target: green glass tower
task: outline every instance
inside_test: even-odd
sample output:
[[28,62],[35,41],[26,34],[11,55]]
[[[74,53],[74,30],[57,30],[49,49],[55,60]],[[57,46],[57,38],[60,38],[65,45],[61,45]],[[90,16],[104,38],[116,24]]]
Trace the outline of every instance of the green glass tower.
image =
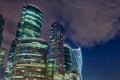
[[12,79],[10,80],[45,80],[46,76],[46,59],[47,47],[47,43],[44,39],[38,38],[34,38],[36,39],[26,39],[18,40],[16,43],[17,45],[15,49],[14,60],[13,58],[14,62],[14,65],[12,75]]
[[44,39],[40,38],[41,33],[41,29],[43,14],[38,8],[32,5],[27,5],[23,7],[22,13],[22,17],[19,23],[18,24],[17,32],[16,34],[16,38],[13,42],[11,46],[10,54],[9,57],[8,66],[6,70],[7,73],[6,80],[45,80],[46,76],[46,61],[47,47],[48,49],[47,43]]
[[41,25],[43,17],[43,13],[39,10],[40,9],[32,5],[28,5],[23,7],[21,20],[18,24],[17,34],[16,35],[16,39],[20,40],[21,39],[25,39],[28,38],[26,39],[31,38],[40,38],[41,29]]
[[72,71],[72,62],[71,57],[72,49],[69,45],[65,44],[64,45],[64,56],[65,60],[64,58],[65,62],[64,60],[65,64],[65,71],[68,71],[68,73],[71,69]]

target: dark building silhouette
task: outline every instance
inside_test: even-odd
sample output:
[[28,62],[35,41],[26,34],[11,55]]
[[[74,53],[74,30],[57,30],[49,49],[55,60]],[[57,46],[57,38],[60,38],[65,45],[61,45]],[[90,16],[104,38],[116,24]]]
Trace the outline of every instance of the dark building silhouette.
[[51,27],[50,36],[50,45],[49,43],[50,47],[50,61],[52,61],[53,65],[53,73],[50,74],[54,74],[50,76],[53,76],[53,80],[56,80],[61,79],[62,80],[64,77],[64,27],[58,22],[54,22]]

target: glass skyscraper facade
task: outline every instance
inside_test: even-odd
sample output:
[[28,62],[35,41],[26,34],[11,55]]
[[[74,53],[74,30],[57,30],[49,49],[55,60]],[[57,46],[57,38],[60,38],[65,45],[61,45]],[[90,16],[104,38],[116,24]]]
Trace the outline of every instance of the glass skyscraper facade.
[[54,59],[47,59],[47,71],[46,76],[46,80],[54,80],[54,76],[53,78],[54,75],[53,72],[54,74],[54,66],[55,62]]
[[70,71],[72,68],[72,62],[71,57],[72,49],[69,45],[65,44],[64,47],[64,58],[65,62],[64,60],[65,64],[65,71]]
[[82,80],[82,76],[81,72],[82,68],[82,54],[80,46],[78,49],[72,49],[72,53],[71,56],[72,62],[74,65],[73,66],[73,70],[75,70],[75,72],[79,75],[80,79],[81,80]]
[[16,38],[12,43],[10,53],[8,60],[6,71],[7,74],[5,78],[7,80],[45,80],[46,76],[46,61],[47,47],[48,49],[47,43],[44,39],[40,38],[41,32],[41,24],[43,16],[43,13],[36,7],[32,5],[26,5],[25,7],[24,5],[22,12],[22,16],[21,20],[18,24],[17,32],[16,34]]
[[10,80],[45,80],[46,74],[46,60],[47,46],[47,42],[45,40],[41,39],[37,38],[39,39],[34,38],[36,39],[25,39],[17,41],[17,44],[14,57],[14,64],[15,62],[13,69],[12,75],[12,79]]
[[42,25],[41,22],[42,24],[43,14],[39,9],[39,8],[36,7],[32,5],[28,5],[23,7],[21,20],[18,24],[17,34],[16,35],[16,39],[20,40],[21,39],[36,38],[40,38],[41,33],[40,35]]
[[14,62],[14,58],[16,46],[16,40],[13,40],[11,46],[10,52],[8,56],[8,59],[6,68],[5,72],[7,74],[3,77],[5,77],[5,80],[11,80],[12,76],[13,68],[15,63]]
[[54,22],[51,27],[50,38],[50,59],[53,59],[54,61],[53,78],[53,80],[62,80],[64,77],[64,27],[58,22]]
[[65,62],[65,71],[64,80],[82,80],[81,72],[82,64],[82,60],[81,49],[80,48],[76,49],[72,49],[69,45],[65,44],[64,47]]

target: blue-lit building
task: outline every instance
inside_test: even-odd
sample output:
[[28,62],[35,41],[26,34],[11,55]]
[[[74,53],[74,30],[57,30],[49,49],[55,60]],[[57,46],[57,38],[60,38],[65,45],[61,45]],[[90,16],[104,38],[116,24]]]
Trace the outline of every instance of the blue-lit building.
[[8,80],[45,80],[46,78],[46,64],[47,58],[46,56],[48,47],[47,43],[44,39],[40,38],[41,34],[41,28],[43,16],[43,13],[35,6],[31,5],[27,5],[23,7],[21,20],[20,21],[18,24],[16,36],[16,38],[12,43],[10,52],[7,65],[6,71],[6,75],[5,79]]
[[81,72],[82,68],[82,54],[80,46],[78,49],[72,49],[72,53],[71,56],[73,67],[73,71],[74,71],[79,75],[80,79],[81,80],[82,80],[82,76]]
[[76,49],[72,49],[69,45],[65,44],[64,47],[64,53],[65,57],[64,55],[65,63],[65,73],[64,80],[82,80],[82,76],[81,72],[82,66],[82,56],[81,49],[80,48]]

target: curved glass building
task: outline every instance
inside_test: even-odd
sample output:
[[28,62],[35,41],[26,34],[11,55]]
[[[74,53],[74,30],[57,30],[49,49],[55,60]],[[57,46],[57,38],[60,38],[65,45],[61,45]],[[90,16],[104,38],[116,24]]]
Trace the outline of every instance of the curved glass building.
[[20,39],[33,38],[39,38],[40,37],[41,27],[42,25],[41,24],[43,17],[43,13],[39,10],[40,9],[32,5],[28,5],[23,7],[21,20],[18,24],[18,27],[16,37],[19,41]]
[[72,49],[69,45],[65,44],[64,47],[64,52],[65,66],[65,73],[64,80],[82,80],[82,75],[81,77],[82,73],[81,75],[82,61],[82,56],[81,49],[80,48],[76,49]]
[[47,43],[44,39],[40,38],[41,32],[41,24],[43,16],[43,13],[36,7],[32,5],[26,5],[25,7],[24,5],[22,12],[22,16],[21,20],[18,24],[17,32],[16,34],[16,38],[12,43],[10,53],[8,60],[6,71],[7,75],[5,78],[7,80],[45,80],[46,72],[46,64],[47,58],[46,60],[47,48],[48,48]]
[[46,41],[42,39],[37,39],[37,38],[35,39],[24,39],[17,41],[17,44],[14,57],[14,64],[15,62],[13,69],[12,75],[12,79],[10,80],[45,80],[46,74],[46,61],[47,57],[46,59],[47,49],[47,43]]
[[82,68],[82,54],[80,46],[78,49],[72,49],[72,53],[71,56],[73,67],[73,71],[74,69],[76,74],[77,72],[78,76],[79,74],[80,80],[82,80],[82,76],[81,72]]

